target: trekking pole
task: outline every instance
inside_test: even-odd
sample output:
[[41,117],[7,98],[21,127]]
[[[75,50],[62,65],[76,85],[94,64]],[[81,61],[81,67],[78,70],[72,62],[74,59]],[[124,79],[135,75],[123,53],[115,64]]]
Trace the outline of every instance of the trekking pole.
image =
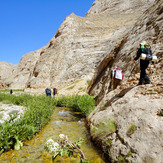
[[131,73],[129,77],[131,77],[132,74],[137,65],[136,62],[132,70],[131,69]]

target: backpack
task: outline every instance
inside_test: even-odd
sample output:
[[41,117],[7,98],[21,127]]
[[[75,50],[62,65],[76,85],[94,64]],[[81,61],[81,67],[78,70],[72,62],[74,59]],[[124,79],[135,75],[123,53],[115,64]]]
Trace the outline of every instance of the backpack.
[[119,79],[122,80],[124,76],[124,74],[123,74],[121,69],[119,68],[117,68],[113,70],[113,76],[115,79]]
[[146,45],[141,45],[141,49],[142,53],[141,55],[141,59],[145,60],[150,61],[153,59],[151,48],[149,44],[144,44]]
[[57,94],[57,89],[55,88],[54,87],[53,92],[54,95]]
[[46,94],[51,94],[51,90],[50,89],[46,89]]

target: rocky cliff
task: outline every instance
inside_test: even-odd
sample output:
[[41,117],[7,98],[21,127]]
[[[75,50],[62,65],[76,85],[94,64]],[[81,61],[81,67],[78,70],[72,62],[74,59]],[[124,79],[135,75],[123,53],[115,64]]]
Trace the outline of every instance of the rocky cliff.
[[[82,86],[86,87],[85,83],[91,79],[87,92],[96,97],[96,108],[92,114],[87,118],[92,139],[101,147],[108,157],[109,162],[156,163],[162,163],[163,154],[162,150],[163,144],[163,124],[162,109],[163,101],[162,93],[163,89],[162,80],[162,71],[163,63],[162,59],[163,45],[162,38],[163,4],[163,0],[144,0],[146,1],[139,0],[135,1],[131,0],[119,0],[115,1],[109,0],[96,0],[84,18],[76,16],[72,13],[70,16],[66,17],[55,35],[46,46],[34,52],[26,54],[23,56],[12,76],[7,82],[13,88],[32,89],[36,89],[48,87],[56,87],[60,88],[70,84],[75,88],[75,80],[79,85],[78,90]],[[133,59],[140,44],[144,39],[151,45],[153,53],[159,58],[155,65],[150,65],[147,72],[153,84],[137,86],[139,75],[139,63],[133,64]],[[110,72],[115,67],[121,67],[125,76],[121,85],[113,91],[110,86]]]
[[[96,68],[99,63],[106,57],[110,54],[112,47],[116,46],[124,35],[130,29],[132,25],[144,11],[144,10],[152,4],[154,0],[145,2],[140,0],[136,3],[131,3],[127,0],[118,1],[114,3],[110,0],[100,1],[96,0],[94,3],[84,18],[77,16],[72,13],[70,16],[66,17],[55,35],[46,46],[34,52],[24,55],[21,60],[18,66],[11,79],[8,83],[12,89],[13,88],[38,89],[48,87],[56,87],[60,88],[77,80],[82,80],[86,81],[90,80],[93,76]],[[98,11],[98,14],[94,14],[94,10]],[[133,13],[133,7],[136,10]]]
[[0,89],[4,89],[6,85],[5,82],[7,79],[11,77],[14,72],[15,68],[16,70],[16,65],[14,65],[10,63],[4,62],[0,62]]
[[[109,157],[111,162],[155,163],[162,163],[163,153],[162,146],[163,148],[163,113],[162,115],[163,98],[162,94],[163,90],[163,83],[162,85],[163,77],[162,73],[163,71],[163,63],[162,59],[163,49],[163,1],[157,1],[154,5],[144,12],[128,33],[123,36],[118,44],[111,49],[110,55],[104,58],[97,68],[94,76],[89,86],[88,91],[90,94],[96,96],[97,101],[97,106],[94,112],[89,116],[88,121],[90,127],[90,131],[93,138],[99,146],[103,146],[103,150]],[[148,75],[152,82],[151,84],[147,85],[137,86],[139,77],[139,63],[135,64],[133,62],[139,44],[142,40],[146,40],[151,46],[154,55],[157,55],[158,59],[154,66],[151,63],[147,71]],[[111,70],[115,67],[121,67],[125,75],[125,77],[121,85],[113,91],[110,86],[111,82],[110,77]]]
[[13,73],[16,67],[17,66],[10,63],[4,62],[0,62],[0,76],[1,80],[5,80],[10,77]]

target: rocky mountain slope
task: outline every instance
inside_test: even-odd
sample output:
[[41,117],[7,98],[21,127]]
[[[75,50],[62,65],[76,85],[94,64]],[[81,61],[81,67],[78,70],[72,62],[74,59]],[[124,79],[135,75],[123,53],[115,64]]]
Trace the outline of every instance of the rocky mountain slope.
[[[90,133],[99,146],[103,146],[103,150],[109,157],[111,162],[153,163],[162,163],[163,153],[163,119],[162,115],[163,109],[163,83],[162,85],[163,77],[162,73],[163,71],[163,62],[162,58],[163,50],[163,1],[158,1],[143,14],[128,33],[122,38],[117,46],[112,48],[111,52],[99,65],[96,70],[96,72],[89,86],[88,91],[90,94],[96,96],[97,102],[97,106],[94,112],[88,117],[88,124],[90,127]],[[147,71],[148,75],[152,82],[151,84],[147,85],[137,86],[140,74],[139,73],[139,63],[135,64],[132,62],[136,54],[137,48],[142,40],[146,40],[151,46],[154,55],[157,55],[158,59],[154,66],[151,63]],[[121,67],[125,75],[122,85],[115,90],[110,89],[110,71],[115,67]]]
[[12,75],[14,70],[16,67],[16,66],[10,63],[4,62],[0,62],[0,76],[1,80],[4,80],[8,78]]
[[5,87],[4,81],[8,79],[13,73],[16,67],[17,66],[10,63],[4,62],[0,62],[0,89],[4,89]]
[[[42,89],[46,87],[55,87],[59,88],[69,84],[77,80],[84,80],[85,82],[91,79],[94,74],[95,70],[97,66],[104,58],[110,54],[112,47],[115,47],[119,41],[130,28],[131,26],[138,18],[144,11],[147,7],[151,6],[154,1],[148,1],[145,3],[141,0],[138,1],[138,3],[130,3],[128,8],[135,9],[135,11],[126,9],[129,0],[124,0],[118,1],[114,3],[110,0],[103,1],[96,1],[91,8],[84,18],[77,16],[72,13],[70,16],[66,17],[55,35],[46,46],[34,52],[30,53],[24,55],[18,65],[18,66],[11,79],[6,82],[11,88],[28,89]],[[96,7],[98,11],[99,9],[98,14],[94,15],[93,12]],[[110,9],[115,12],[110,12],[109,9]],[[109,6],[110,2],[113,5]],[[99,6],[102,10],[102,12],[99,8]],[[128,12],[124,12],[125,9]],[[99,5],[101,2],[101,7]],[[107,7],[107,10],[104,8]]]
[[[44,90],[45,87],[52,87],[63,88],[58,92],[64,94],[77,93],[81,90],[87,88],[88,93],[96,97],[96,108],[92,114],[88,117],[88,124],[92,138],[103,150],[108,157],[109,162],[155,163],[162,163],[163,153],[162,149],[163,145],[163,118],[161,113],[163,104],[163,87],[162,83],[163,79],[162,71],[163,63],[162,59],[163,45],[163,36],[162,32],[163,20],[163,0],[152,0],[137,0],[136,2],[132,0],[119,0],[115,1],[109,0],[96,0],[84,18],[72,14],[65,19],[55,35],[46,46],[34,52],[26,54],[23,56],[12,76],[6,83],[12,88],[20,88],[28,90],[35,89]],[[145,39],[152,47],[153,54],[157,55],[158,60],[154,65],[150,64],[147,73],[152,82],[148,85],[137,86],[139,78],[139,63],[134,64],[133,61],[140,43]],[[125,76],[121,85],[113,91],[110,86],[110,72],[115,67],[121,67]],[[64,88],[68,85],[68,88]]]

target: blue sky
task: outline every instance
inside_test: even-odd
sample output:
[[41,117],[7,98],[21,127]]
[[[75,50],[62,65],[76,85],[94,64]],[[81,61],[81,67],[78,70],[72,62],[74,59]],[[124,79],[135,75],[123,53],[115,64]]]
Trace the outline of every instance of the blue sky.
[[73,11],[76,15],[84,17],[87,11],[91,8],[92,4],[95,0],[0,0],[0,62],[5,61],[14,64],[18,64],[23,55],[32,51],[34,51],[39,49],[47,44],[55,34],[57,30],[62,23],[66,16],[70,15]]

